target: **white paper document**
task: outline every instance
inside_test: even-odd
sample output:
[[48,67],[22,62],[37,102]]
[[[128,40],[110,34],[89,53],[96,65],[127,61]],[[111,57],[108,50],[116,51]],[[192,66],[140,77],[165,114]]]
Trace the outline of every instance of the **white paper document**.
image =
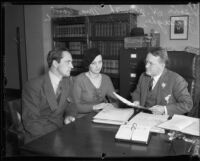
[[149,110],[147,108],[140,106],[133,105],[135,104],[133,103],[119,95],[115,92],[112,93],[122,102],[131,107],[138,108],[138,109]]
[[121,125],[127,123],[128,119],[134,114],[134,109],[130,108],[124,109],[122,108],[110,107],[109,108],[105,108],[98,113],[93,117],[93,122],[100,123],[110,124]]
[[166,121],[167,121],[167,120],[169,116],[167,115],[159,115],[144,113],[145,112],[141,112],[139,113],[130,120],[127,124],[130,124],[131,125],[135,123],[136,124],[139,126],[143,126],[151,129],[149,130],[152,132],[160,133],[164,133],[165,132],[164,129],[158,127],[158,125]]
[[172,119],[165,122],[159,125],[160,128],[164,128],[165,129],[177,131],[188,134],[198,136],[200,136],[200,132],[199,129],[200,131],[199,125],[200,127],[200,119],[186,116],[184,115],[177,115],[175,114],[172,118]]

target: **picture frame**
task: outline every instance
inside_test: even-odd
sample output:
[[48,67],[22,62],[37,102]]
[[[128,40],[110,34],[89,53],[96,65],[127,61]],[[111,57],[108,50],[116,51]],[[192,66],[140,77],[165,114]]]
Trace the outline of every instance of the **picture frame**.
[[171,16],[170,19],[170,39],[173,40],[187,40],[188,38],[188,34],[189,20],[189,16],[187,15],[183,15],[181,16]]

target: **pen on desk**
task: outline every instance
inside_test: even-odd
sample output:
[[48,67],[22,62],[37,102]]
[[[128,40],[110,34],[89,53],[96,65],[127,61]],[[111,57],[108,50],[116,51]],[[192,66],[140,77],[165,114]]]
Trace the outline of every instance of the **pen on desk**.
[[193,141],[190,146],[188,150],[188,152],[191,152],[192,148],[196,142],[197,141]]

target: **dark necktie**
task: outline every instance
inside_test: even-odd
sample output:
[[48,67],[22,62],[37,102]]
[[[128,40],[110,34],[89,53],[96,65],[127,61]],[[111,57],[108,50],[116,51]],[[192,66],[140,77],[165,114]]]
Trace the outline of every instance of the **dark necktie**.
[[62,92],[62,88],[61,83],[62,85],[61,81],[62,83],[62,79],[59,83],[59,84],[56,91],[56,98],[58,103],[59,103],[61,94]]
[[153,78],[151,78],[149,82],[149,91],[152,91],[153,85]]

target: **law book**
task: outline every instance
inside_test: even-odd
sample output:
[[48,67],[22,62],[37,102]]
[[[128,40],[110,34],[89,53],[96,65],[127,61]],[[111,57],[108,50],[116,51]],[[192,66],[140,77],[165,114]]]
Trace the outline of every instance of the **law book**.
[[187,134],[196,136],[200,136],[200,127],[199,129],[200,124],[200,120],[199,118],[195,118],[183,115],[178,115],[176,114],[172,117],[173,118],[159,125],[158,127],[163,128],[169,130],[171,130],[181,132]]
[[148,113],[152,113],[152,111],[147,108],[146,108],[142,106],[137,106],[133,104],[133,103],[119,95],[115,92],[112,93],[122,102],[128,106],[129,106],[138,110]]
[[92,121],[95,123],[111,124],[116,125],[121,125],[127,123],[129,119],[134,113],[134,109],[130,108],[125,109],[121,108],[119,108],[112,106],[114,107],[107,107],[102,110],[99,112],[94,116]]
[[115,136],[115,138],[116,140],[125,141],[136,143],[148,144],[150,137],[150,128],[143,126],[137,126],[137,124],[133,125],[129,124],[123,124],[125,125],[121,125],[118,130]]

